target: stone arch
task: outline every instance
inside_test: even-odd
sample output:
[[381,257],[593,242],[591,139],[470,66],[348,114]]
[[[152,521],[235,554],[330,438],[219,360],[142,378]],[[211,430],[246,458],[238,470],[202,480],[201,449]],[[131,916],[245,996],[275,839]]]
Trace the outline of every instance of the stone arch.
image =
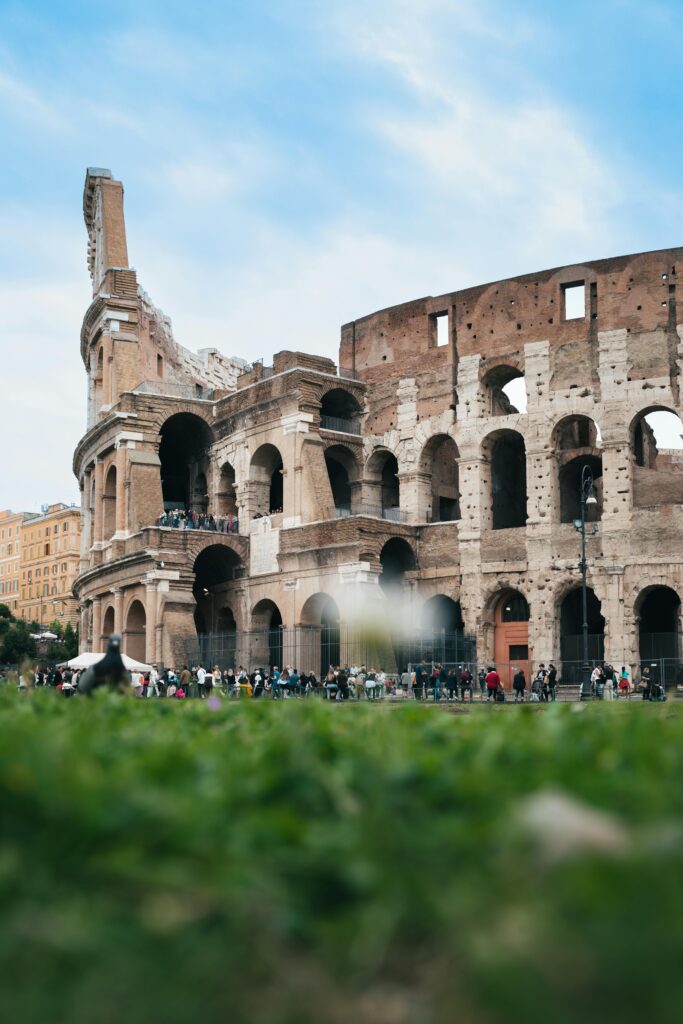
[[[654,663],[656,670],[654,674],[657,681],[673,681],[677,677],[681,654],[681,599],[678,590],[668,585],[661,583],[646,586],[639,591],[633,605],[634,619],[638,628],[638,652],[641,665]],[[662,662],[666,663],[666,668],[670,670],[664,674],[664,680],[659,680],[662,673]]]
[[445,522],[459,520],[461,516],[460,503],[459,470],[458,462],[459,454],[458,447],[450,434],[439,433],[433,436],[424,445],[419,461],[420,491],[418,514],[420,519],[426,519],[432,522]]
[[256,603],[251,612],[251,619],[253,635],[252,652],[252,660],[258,662],[259,666],[264,668],[266,664],[271,668],[284,669],[284,642],[282,614],[277,604],[271,599],[262,599]]
[[365,473],[365,492],[367,496],[366,504],[373,514],[378,514],[383,518],[395,521],[400,521],[400,492],[399,467],[396,455],[386,447],[376,447],[366,462]]
[[552,432],[551,441],[555,455],[556,476],[553,491],[556,496],[556,508],[561,523],[570,523],[581,517],[581,482],[584,466],[588,466],[592,474],[597,505],[586,505],[586,522],[597,522],[602,518],[603,506],[603,479],[602,444],[599,426],[589,415],[575,413],[562,417],[555,425]]
[[213,440],[213,431],[203,418],[192,412],[176,412],[164,421],[159,432],[160,438],[159,455],[164,510],[179,508],[203,512],[208,511],[207,479],[209,471],[209,458]]
[[123,646],[124,652],[130,657],[139,662],[144,662],[146,654],[146,613],[144,605],[140,599],[134,598],[129,605],[126,613]]
[[115,465],[111,464],[108,469],[105,477],[102,498],[102,504],[103,540],[108,541],[113,537],[116,531],[116,526],[117,506],[116,502],[117,494],[117,470]]
[[104,403],[104,346],[100,344],[95,361],[94,375],[93,377],[95,414],[99,413],[100,408]]
[[404,582],[406,573],[417,569],[417,558],[414,550],[408,541],[400,537],[392,537],[383,546],[380,553],[380,562],[382,569],[379,579],[379,584],[386,593],[396,592],[401,590]]
[[106,650],[106,642],[109,636],[115,633],[115,613],[114,606],[111,604],[104,609],[102,616],[102,636]]
[[321,395],[321,428],[353,434],[360,434],[361,426],[362,408],[356,396],[348,389],[336,386],[326,389]]
[[232,550],[240,561],[246,564],[249,553],[249,539],[239,534],[215,534],[209,537],[203,536],[193,531],[188,531],[183,534],[184,549],[193,563],[202,552],[211,547],[224,547]]
[[[481,387],[483,398],[485,416],[506,416],[526,413],[527,403],[525,374],[523,368],[515,359],[493,365],[489,364],[484,368],[481,378]],[[522,381],[524,386],[516,386],[510,387],[514,381]],[[514,404],[513,399],[516,399],[518,404]]]
[[[629,435],[632,457],[633,489],[633,504],[638,507],[666,504],[683,504],[683,422],[675,410],[663,404],[646,405],[632,417],[629,427]],[[657,444],[657,432],[664,440],[664,444]]]
[[494,659],[497,669],[506,688],[511,687],[513,676],[521,668],[529,680],[533,656],[529,644],[529,623],[531,616],[530,606],[525,596],[517,589],[505,587],[491,598],[491,603],[494,621]]
[[236,474],[232,462],[225,460],[220,468],[218,490],[216,498],[216,510],[219,515],[223,515],[237,517],[238,513],[236,483]]
[[[562,664],[561,674],[563,682],[579,683],[582,679],[583,648],[582,635],[582,591],[581,584],[576,582],[572,585],[562,586],[557,602],[560,640],[560,653]],[[588,656],[590,665],[605,658],[605,641],[606,621],[602,611],[602,602],[590,585],[587,590]]]
[[193,592],[196,603],[194,618],[198,635],[218,633],[218,623],[221,611],[228,603],[228,593],[232,591],[236,582],[243,578],[245,570],[244,563],[234,545],[214,542],[204,545],[194,559],[193,568],[194,575]]
[[335,444],[325,448],[324,457],[336,512],[338,516],[350,515],[357,510],[358,505],[360,482],[360,466],[355,453],[346,445]]
[[284,466],[282,456],[278,448],[269,442],[258,447],[251,457],[249,471],[249,484],[251,495],[251,517],[273,514],[284,511]]
[[323,592],[319,592],[310,596],[303,605],[300,616],[302,643],[301,657],[306,664],[306,670],[315,665],[320,674],[326,673],[330,666],[336,666],[341,663],[340,616],[338,605],[332,596]]
[[481,446],[482,462],[481,475],[483,526],[493,530],[525,527],[528,516],[527,511],[526,449],[524,435],[510,428],[490,432],[484,439]]

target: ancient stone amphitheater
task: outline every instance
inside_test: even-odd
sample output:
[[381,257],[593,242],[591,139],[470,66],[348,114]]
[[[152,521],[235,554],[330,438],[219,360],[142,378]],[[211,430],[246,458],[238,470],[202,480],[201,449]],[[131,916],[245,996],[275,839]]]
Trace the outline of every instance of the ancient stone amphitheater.
[[[665,250],[566,267],[394,306],[342,326],[338,368],[329,358],[288,351],[277,353],[271,367],[224,356],[212,348],[193,353],[174,342],[169,322],[141,290],[127,256],[122,187],[108,170],[91,168],[83,195],[93,299],[84,317],[80,346],[89,384],[89,419],[73,460],[83,505],[82,556],[75,592],[81,604],[81,647],[100,650],[109,632],[121,632],[127,652],[149,662],[289,663],[318,671],[329,663],[384,659],[392,669],[416,658],[498,663],[504,676],[515,666],[555,659],[565,680],[575,678],[581,655],[580,537],[573,523],[580,516],[581,472],[590,467],[597,497],[588,525],[588,618],[590,655],[637,667],[643,660],[678,671],[683,552],[683,453],[678,444],[683,333],[677,314],[677,266],[683,266],[683,249]],[[675,427],[657,445],[657,415],[667,410]],[[385,621],[391,626],[385,638],[371,640],[363,624]]]

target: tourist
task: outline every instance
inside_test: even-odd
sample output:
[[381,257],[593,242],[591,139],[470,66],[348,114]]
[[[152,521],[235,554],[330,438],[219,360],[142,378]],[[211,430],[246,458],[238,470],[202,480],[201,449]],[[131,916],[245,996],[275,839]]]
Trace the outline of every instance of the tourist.
[[548,666],[547,683],[549,695],[552,702],[556,702],[557,673],[557,669],[551,661]]
[[618,691],[621,696],[630,699],[630,680],[629,673],[626,667],[622,666],[619,676],[618,685]]
[[466,665],[464,668],[459,669],[460,697],[463,703],[465,702],[465,694],[468,693],[470,704],[473,700],[473,678],[472,673]]
[[604,677],[601,664],[597,663],[592,671],[590,679],[591,689],[596,699],[603,700],[604,696]]
[[460,674],[459,670],[455,666],[451,666],[448,670],[446,678],[446,691],[448,696],[448,700],[451,701],[458,698],[459,694]]
[[478,680],[480,695],[480,700],[483,701],[486,688],[486,670],[483,668],[481,668],[478,673]]
[[547,702],[549,692],[547,682],[547,672],[544,663],[540,663],[539,667],[536,674],[536,680],[538,683],[537,691],[542,702]]
[[494,666],[490,665],[485,678],[487,693],[487,700],[490,702],[496,700],[496,695],[502,686],[500,677]]
[[513,678],[513,688],[515,695],[515,703],[523,703],[526,687],[526,681],[525,674],[522,668],[519,667]]
[[604,699],[612,702],[614,695],[614,681],[615,671],[613,666],[608,661],[603,665],[604,685]]

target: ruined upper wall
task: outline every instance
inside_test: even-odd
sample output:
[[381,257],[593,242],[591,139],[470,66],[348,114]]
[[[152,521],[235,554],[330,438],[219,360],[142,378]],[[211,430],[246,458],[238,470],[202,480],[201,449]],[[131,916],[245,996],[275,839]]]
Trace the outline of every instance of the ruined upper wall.
[[[340,366],[369,381],[415,375],[427,369],[446,366],[462,356],[477,354],[490,360],[521,349],[529,342],[548,341],[553,349],[597,342],[597,333],[623,328],[633,334],[650,333],[655,351],[646,355],[651,365],[661,356],[661,363],[667,363],[662,335],[676,323],[676,287],[678,267],[683,267],[683,248],[675,248],[554,269],[434,297],[425,298],[382,310],[343,326],[341,335]],[[585,316],[580,319],[566,319],[564,289],[579,282],[585,285]],[[448,347],[437,347],[436,324],[440,314],[448,316]]]

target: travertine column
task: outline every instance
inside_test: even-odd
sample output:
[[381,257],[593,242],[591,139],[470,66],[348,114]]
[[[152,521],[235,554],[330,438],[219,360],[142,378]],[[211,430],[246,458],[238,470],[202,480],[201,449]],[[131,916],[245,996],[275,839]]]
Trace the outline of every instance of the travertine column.
[[128,523],[126,495],[126,475],[128,466],[127,451],[125,442],[118,442],[116,448],[116,517],[115,526],[117,534],[126,534],[128,529]]
[[103,533],[103,509],[102,505],[103,485],[103,462],[99,459],[95,459],[94,465],[95,485],[95,491],[93,511],[93,519],[92,544],[102,543]]
[[92,602],[92,647],[95,652],[100,651],[102,646],[101,625],[101,598],[95,597]]
[[147,663],[150,664],[156,661],[157,614],[157,587],[155,582],[146,583],[146,637],[145,658]]
[[122,635],[123,627],[123,591],[119,588],[113,590],[114,600],[114,632],[120,636]]

